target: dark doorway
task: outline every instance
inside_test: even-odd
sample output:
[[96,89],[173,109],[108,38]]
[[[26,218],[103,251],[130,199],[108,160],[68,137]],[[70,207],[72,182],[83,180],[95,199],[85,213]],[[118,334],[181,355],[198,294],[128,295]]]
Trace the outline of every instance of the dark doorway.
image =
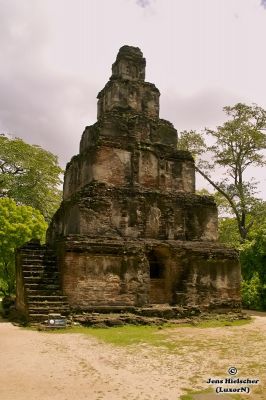
[[148,258],[150,267],[150,278],[153,279],[163,279],[164,277],[164,268],[162,264],[153,250],[149,254]]
[[165,285],[165,268],[162,260],[155,251],[151,251],[148,255],[148,258],[150,270],[150,281],[149,302],[152,304],[162,304],[167,302],[166,290]]

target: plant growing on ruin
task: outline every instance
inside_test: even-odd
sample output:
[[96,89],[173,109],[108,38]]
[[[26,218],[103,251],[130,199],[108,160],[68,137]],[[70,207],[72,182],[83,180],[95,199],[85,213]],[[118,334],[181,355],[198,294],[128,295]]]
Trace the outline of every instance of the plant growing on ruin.
[[261,205],[261,201],[256,195],[257,183],[254,179],[250,179],[247,174],[251,167],[261,167],[265,165],[265,159],[262,151],[266,148],[266,137],[264,130],[266,127],[266,111],[256,105],[249,106],[241,103],[239,103],[231,107],[224,107],[225,112],[229,118],[222,126],[218,126],[215,130],[205,129],[205,134],[212,145],[207,145],[203,136],[194,131],[187,131],[181,132],[178,145],[179,149],[186,150],[191,150],[196,160],[196,171],[204,177],[212,186],[217,192],[217,198],[220,207],[228,213],[232,214],[236,220],[238,230],[242,243],[246,239],[256,219],[258,219],[263,211]]
[[37,209],[42,213],[48,222],[57,209],[61,200],[61,193],[59,186],[61,182],[60,175],[63,171],[60,167],[56,156],[36,145],[31,145],[18,138],[10,138],[4,135],[0,135],[0,197],[8,197],[12,198],[19,204],[27,205]]

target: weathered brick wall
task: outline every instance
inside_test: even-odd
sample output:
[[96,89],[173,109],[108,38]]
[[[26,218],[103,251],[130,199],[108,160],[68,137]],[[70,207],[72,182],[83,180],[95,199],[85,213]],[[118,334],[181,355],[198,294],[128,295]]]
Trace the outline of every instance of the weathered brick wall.
[[182,261],[184,266],[183,281],[181,281],[177,291],[183,291],[185,294],[185,303],[189,305],[213,306],[216,307],[227,304],[229,308],[234,304],[241,305],[240,285],[241,279],[241,271],[237,253],[238,252],[220,247],[213,248],[206,246],[206,248],[199,249],[199,244],[194,245],[189,245],[192,247],[185,254]]
[[102,117],[102,115],[115,109],[122,109],[127,110],[129,109],[136,112],[144,114],[152,118],[159,118],[159,98],[160,94],[155,85],[146,82],[122,81],[124,80],[118,81],[114,80],[107,83],[105,87],[98,95],[98,108],[97,115],[98,119]]
[[[130,178],[131,174],[131,167],[130,163],[131,159],[131,153],[125,150],[117,148],[106,147],[102,146],[98,151],[96,157],[95,163],[92,168],[92,176],[94,180],[116,186],[123,186],[129,183]],[[84,182],[85,184],[89,182]]]
[[174,240],[194,240],[213,241],[217,240],[217,211],[215,203],[209,198],[201,198],[195,195],[188,196],[183,194],[173,196],[172,194],[129,189],[125,188],[118,189],[95,183],[84,189],[77,198],[63,202],[53,220],[48,232],[48,240],[50,244],[58,236],[78,233],[85,235],[106,237],[155,238]]
[[123,243],[117,243],[116,248],[112,250],[115,254],[110,254],[110,249],[106,243],[98,244],[97,250],[94,243],[87,242],[87,251],[85,245],[83,251],[77,251],[76,243],[68,243],[69,250],[65,251],[62,244],[59,253],[59,258],[60,270],[62,278],[62,287],[65,295],[67,295],[69,302],[74,309],[82,309],[96,305],[124,305],[129,306],[142,305],[148,303],[148,288],[149,282],[147,261],[141,255],[127,255],[123,248]]
[[165,279],[152,279],[150,280],[149,293],[149,303],[152,304],[163,304],[170,303],[171,305],[171,301],[169,301],[169,294],[166,289],[165,284]]
[[[85,238],[83,242],[80,236],[74,236],[61,243],[60,258],[60,274],[62,278],[62,288],[73,308],[78,309],[100,305],[141,306],[146,304],[161,303],[208,307],[220,307],[227,303],[229,307],[233,304],[240,304],[240,268],[236,252],[214,245],[206,245],[204,249],[201,243],[175,241],[171,242],[145,241],[141,245],[136,241],[124,243],[123,241],[102,241]],[[156,263],[161,270],[157,277],[151,270]]]
[[66,170],[64,182],[64,198],[65,200],[69,198],[87,184],[94,180],[105,183],[111,186],[124,186],[129,184],[131,175],[131,153],[125,150],[117,148],[102,146],[93,152],[89,152],[86,157],[85,155],[74,158]]
[[155,189],[173,193],[180,192],[194,193],[195,189],[195,178],[194,163],[189,160],[169,160],[161,158],[153,151],[148,149],[139,151],[137,155],[128,150],[105,146],[101,147],[87,153],[80,156],[75,157],[68,166],[65,173],[64,186],[64,200],[68,199],[82,188],[93,180],[104,183],[108,185],[118,187],[139,185],[145,188]]
[[186,242],[187,243],[177,242],[166,242],[156,246],[154,244],[154,250],[157,256],[158,261],[163,267],[163,279],[151,279],[150,288],[150,302],[156,302],[156,298],[159,303],[164,302],[172,304],[178,304],[202,307],[212,307],[217,308],[227,306],[229,308],[235,305],[240,306],[241,302],[240,288],[241,276],[240,266],[237,252],[233,250],[223,248],[218,245],[208,245],[204,246],[200,243]]

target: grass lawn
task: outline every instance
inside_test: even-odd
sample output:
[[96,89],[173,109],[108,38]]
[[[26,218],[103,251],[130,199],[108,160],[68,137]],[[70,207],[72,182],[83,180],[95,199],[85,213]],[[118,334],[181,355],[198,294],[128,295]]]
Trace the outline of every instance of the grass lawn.
[[243,326],[250,323],[252,320],[239,320],[235,321],[223,320],[205,320],[207,321],[202,321],[192,324],[181,324],[175,325],[171,324],[167,324],[160,326],[149,326],[147,325],[143,326],[127,325],[119,327],[105,328],[99,328],[76,326],[64,329],[64,330],[59,329],[51,330],[52,333],[73,333],[91,335],[104,342],[118,346],[122,346],[135,345],[143,343],[158,347],[159,346],[164,347],[171,351],[173,351],[176,347],[176,343],[171,339],[171,341],[166,333],[172,329],[181,328],[198,328],[202,329],[206,328],[233,327]]

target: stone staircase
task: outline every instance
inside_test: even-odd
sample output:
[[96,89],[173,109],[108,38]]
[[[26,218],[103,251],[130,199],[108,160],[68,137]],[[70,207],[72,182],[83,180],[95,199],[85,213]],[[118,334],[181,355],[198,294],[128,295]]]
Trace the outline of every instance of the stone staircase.
[[39,322],[47,320],[49,313],[58,313],[67,317],[70,311],[66,296],[63,295],[60,286],[59,273],[56,261],[56,257],[53,251],[45,246],[30,242],[20,249],[21,267],[24,282],[25,300],[27,311],[27,318],[30,323]]

